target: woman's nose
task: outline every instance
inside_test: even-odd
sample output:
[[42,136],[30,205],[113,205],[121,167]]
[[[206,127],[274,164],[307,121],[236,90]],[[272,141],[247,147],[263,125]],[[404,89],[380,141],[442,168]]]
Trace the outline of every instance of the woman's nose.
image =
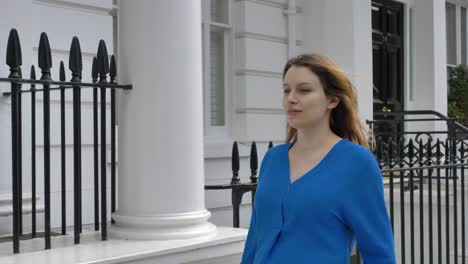
[[297,102],[297,99],[296,94],[294,90],[291,90],[288,94],[287,98],[288,102]]

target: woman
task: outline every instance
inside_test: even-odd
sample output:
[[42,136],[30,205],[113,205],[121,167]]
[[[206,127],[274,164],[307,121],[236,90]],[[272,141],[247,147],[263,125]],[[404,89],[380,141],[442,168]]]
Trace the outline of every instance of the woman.
[[287,131],[286,144],[282,144],[270,149],[266,154],[262,162],[250,226],[242,258],[242,264],[261,263],[273,264],[280,263],[301,264],[299,263],[340,264],[348,263],[356,241],[365,264],[395,264],[394,241],[384,198],[383,183],[380,170],[374,157],[368,149],[366,130],[359,119],[357,107],[357,97],[354,89],[344,72],[328,59],[320,55],[310,54],[296,57],[288,61],[283,70],[283,108],[287,116]]

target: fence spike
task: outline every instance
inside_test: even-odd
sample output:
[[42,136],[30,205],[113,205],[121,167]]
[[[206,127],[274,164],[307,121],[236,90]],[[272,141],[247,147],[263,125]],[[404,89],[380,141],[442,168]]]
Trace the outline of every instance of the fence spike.
[[413,160],[414,154],[415,154],[414,151],[414,146],[413,139],[411,139],[409,140],[408,149],[408,154],[410,161]]
[[274,146],[273,145],[272,141],[269,141],[268,149],[270,149]]
[[92,68],[92,78],[93,82],[96,82],[98,78],[97,63],[97,58],[95,57],[93,57]]
[[239,160],[239,153],[238,148],[236,140],[233,145],[232,154],[232,168],[233,176],[231,181],[232,183],[236,183],[240,181],[239,177],[238,176],[240,167]]
[[39,68],[41,68],[43,72],[49,71],[51,67],[52,69],[52,64],[51,51],[49,41],[46,33],[42,31],[40,38],[38,54],[38,62]]
[[60,65],[59,74],[60,77],[59,78],[60,81],[66,81],[65,70],[63,61],[60,61]]
[[73,37],[70,49],[69,62],[69,68],[72,72],[77,77],[81,80],[82,62],[82,56],[79,39],[75,36],[76,37]]
[[421,137],[418,141],[418,148],[419,146],[418,152],[420,161],[421,163],[424,157],[424,147]]
[[250,159],[251,176],[250,178],[252,182],[256,182],[257,177],[258,161],[257,150],[256,143],[257,142],[253,141],[251,146]]
[[464,163],[465,156],[464,143],[462,139],[460,146],[460,149],[459,150],[461,154],[460,157],[461,160],[459,161],[462,163]]
[[102,75],[107,75],[108,72],[109,74],[109,62],[107,50],[106,45],[104,40],[100,40],[99,43],[97,55],[97,71]]
[[445,150],[445,160],[448,164],[448,162],[450,159],[450,154],[449,149],[450,144],[448,139],[446,139],[444,144]]
[[440,162],[442,155],[440,148],[440,143],[441,145],[440,139],[437,139],[436,146],[436,158],[438,163]]
[[116,64],[115,57],[116,56],[112,55],[110,61],[110,80],[111,82],[115,81],[116,73],[117,75],[116,70]]
[[32,65],[30,71],[30,79],[35,80],[36,80],[35,68],[34,65]]
[[8,37],[7,51],[6,64],[11,68],[16,68],[22,65],[22,56],[20,42],[17,31],[14,28],[10,30],[9,39]]

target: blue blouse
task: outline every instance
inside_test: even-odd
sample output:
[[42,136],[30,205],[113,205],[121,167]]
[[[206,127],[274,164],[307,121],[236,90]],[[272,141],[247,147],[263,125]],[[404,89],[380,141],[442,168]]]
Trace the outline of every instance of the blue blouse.
[[356,241],[364,264],[396,264],[393,236],[384,198],[383,182],[380,170],[374,157],[367,149],[346,139],[340,139],[317,165],[291,184],[288,151],[293,143],[283,144],[273,147],[266,153],[261,165],[258,183],[249,230],[242,258],[242,264],[276,264],[293,263],[344,264],[349,263],[351,253]]

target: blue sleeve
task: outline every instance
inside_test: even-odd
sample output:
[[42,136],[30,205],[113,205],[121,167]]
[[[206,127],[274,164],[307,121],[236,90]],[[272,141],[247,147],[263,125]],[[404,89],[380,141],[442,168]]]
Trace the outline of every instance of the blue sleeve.
[[353,170],[351,184],[347,195],[349,199],[345,199],[344,212],[344,218],[346,223],[350,226],[354,233],[356,238],[356,242],[364,264],[395,264],[396,260],[394,246],[394,241],[389,218],[387,211],[385,202],[383,182],[381,172],[373,155],[369,151],[361,161],[350,166],[356,167]]
[[255,206],[253,206],[251,219],[249,227],[249,229],[246,241],[244,247],[244,249],[242,257],[241,264],[250,264],[254,263],[255,252],[256,250],[257,245],[256,226],[256,218],[255,214],[256,214]]
[[[257,239],[256,206],[256,198],[252,207],[252,211],[250,223],[247,238],[245,243],[242,257],[241,264],[250,264],[254,263],[254,260],[257,247]],[[270,149],[265,155],[262,161],[260,168],[258,179],[257,190],[262,181],[264,172],[270,152]]]

